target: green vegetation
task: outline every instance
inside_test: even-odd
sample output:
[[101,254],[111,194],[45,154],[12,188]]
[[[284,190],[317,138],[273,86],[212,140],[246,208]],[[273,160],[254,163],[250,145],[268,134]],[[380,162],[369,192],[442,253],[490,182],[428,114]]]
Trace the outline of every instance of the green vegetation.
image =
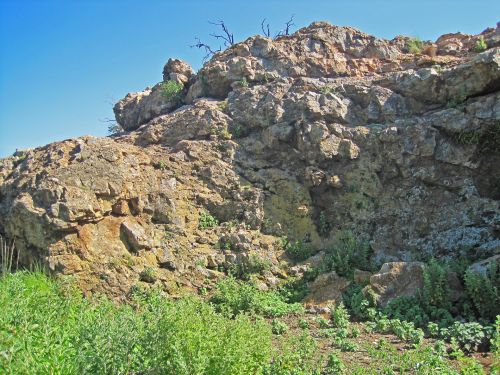
[[169,80],[164,82],[163,82],[160,87],[162,96],[168,101],[171,102],[179,102],[182,98],[182,92],[184,87],[182,83],[177,82],[175,81]]
[[256,286],[250,283],[245,283],[232,278],[228,278],[221,281],[217,286],[215,294],[212,296],[211,301],[215,306],[217,311],[233,316],[243,312],[251,313],[267,317],[278,317],[302,311],[301,304],[288,304],[280,294],[274,291],[259,291]]
[[249,87],[249,83],[246,78],[247,77],[244,77],[239,81],[238,82],[241,87]]
[[345,231],[337,234],[335,242],[332,246],[325,249],[326,257],[322,272],[334,271],[340,276],[352,278],[355,269],[366,270],[373,270],[373,266],[370,261],[370,250],[368,242],[366,239],[360,238],[350,231]]
[[239,374],[262,373],[271,361],[271,328],[261,320],[250,319],[247,315],[239,315],[231,319],[217,313],[212,306],[194,298],[185,298],[175,302],[169,301],[156,292],[136,294],[130,304],[116,305],[105,299],[87,301],[66,283],[56,282],[41,274],[21,272],[0,277],[0,373],[31,374],[130,374],[134,373],[153,374]]
[[483,36],[480,36],[478,40],[476,42],[474,47],[474,51],[478,53],[485,51],[488,47],[486,42],[485,41]]
[[269,259],[262,258],[255,254],[252,254],[249,258],[242,262],[229,266],[227,270],[227,273],[238,279],[245,280],[250,280],[251,276],[255,274],[262,274],[266,271],[270,270],[271,266],[271,263]]
[[198,227],[200,229],[206,229],[218,226],[219,224],[218,220],[216,218],[206,211],[201,211],[199,218]]
[[480,318],[489,321],[493,321],[499,312],[500,308],[500,267],[496,262],[492,262],[488,268],[484,273],[477,272],[470,270],[466,272],[464,277],[466,294],[470,299],[475,310]]
[[324,94],[335,93],[336,89],[337,88],[330,85],[325,85],[321,87],[320,86],[319,91]]
[[303,240],[298,240],[290,242],[286,240],[285,251],[288,257],[292,260],[296,262],[300,262],[306,260],[314,254],[314,250],[310,244]]
[[411,38],[407,41],[406,46],[406,48],[408,52],[414,54],[421,54],[424,46],[424,42],[418,38]]

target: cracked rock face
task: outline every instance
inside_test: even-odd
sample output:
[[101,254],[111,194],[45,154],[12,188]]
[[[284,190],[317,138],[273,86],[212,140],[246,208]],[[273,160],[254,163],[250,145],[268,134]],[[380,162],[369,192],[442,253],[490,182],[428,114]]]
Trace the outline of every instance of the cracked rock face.
[[[272,265],[260,277],[269,287],[288,274],[279,236],[305,240],[318,250],[343,229],[369,238],[376,261],[408,261],[423,254],[454,257],[468,250],[485,259],[500,253],[500,54],[498,29],[488,29],[481,36],[449,34],[438,39],[429,54],[409,54],[406,49],[407,38],[378,39],[352,28],[315,23],[291,35],[274,40],[256,35],[217,54],[196,74],[184,61],[170,59],[164,67],[163,79],[183,83],[182,100],[169,101],[161,92],[161,84],[127,96],[115,105],[116,120],[127,131],[108,138],[81,137],[18,153],[0,161],[0,234],[15,241],[25,264],[38,260],[55,272],[74,275],[86,293],[105,292],[115,296],[125,296],[133,285],[158,283],[171,295],[206,286],[221,277],[223,269],[258,258]],[[209,227],[200,224],[201,213],[213,216],[220,225]],[[472,48],[480,36],[488,43],[488,50],[477,54]],[[140,278],[146,267],[153,278]]]

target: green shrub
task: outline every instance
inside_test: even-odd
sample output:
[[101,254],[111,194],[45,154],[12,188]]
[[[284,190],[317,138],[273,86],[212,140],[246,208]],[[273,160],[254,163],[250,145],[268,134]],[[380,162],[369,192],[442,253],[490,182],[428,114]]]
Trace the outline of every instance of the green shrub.
[[272,333],[276,335],[281,335],[287,332],[289,329],[288,325],[284,322],[277,319],[273,319],[271,323]]
[[268,366],[264,372],[264,375],[319,375],[319,367],[315,354],[317,346],[315,340],[308,334],[304,334],[298,337],[289,337],[280,342],[276,345],[272,363]]
[[332,305],[331,316],[331,321],[334,328],[342,328],[347,329],[349,326],[349,318],[350,318],[346,308],[345,307],[342,302],[333,306]]
[[215,227],[219,225],[219,223],[217,219],[209,213],[206,211],[201,211],[199,218],[198,227],[200,229],[205,229]]
[[328,361],[325,370],[324,368],[324,373],[328,375],[336,375],[341,374],[345,370],[345,366],[335,353],[330,353],[328,357]]
[[365,320],[370,318],[372,314],[371,304],[368,300],[363,293],[363,287],[360,285],[355,283],[351,283],[347,290],[343,293],[342,297],[345,305],[349,310],[354,317],[361,320]]
[[294,303],[302,301],[305,296],[309,293],[309,289],[306,277],[297,278],[291,277],[282,283],[277,290],[279,294],[283,297],[286,302],[290,303]]
[[230,266],[228,270],[228,274],[234,277],[239,279],[249,281],[252,274],[262,274],[267,271],[271,268],[271,260],[263,258],[255,254],[251,254],[249,258],[239,263]]
[[288,304],[281,295],[274,291],[260,291],[252,284],[238,281],[230,277],[219,282],[216,287],[216,291],[210,301],[215,304],[217,311],[227,313],[233,316],[243,312],[247,312],[268,317],[277,317],[292,313],[300,312],[303,307],[299,304]]
[[302,240],[297,240],[292,242],[288,242],[285,247],[285,251],[288,257],[295,262],[299,262],[303,261],[307,259],[313,255],[314,251],[311,245]]
[[468,353],[476,351],[480,345],[484,343],[486,338],[485,331],[484,327],[480,324],[476,322],[465,323],[455,322],[453,325],[447,328],[441,329],[441,336],[445,339],[449,341],[453,341],[457,343],[460,349]]
[[373,269],[370,259],[370,250],[368,241],[365,239],[361,239],[351,232],[347,231],[338,234],[335,242],[333,246],[325,249],[326,254],[326,270],[334,270],[338,275],[352,278],[354,269],[369,270]]
[[331,229],[331,225],[326,217],[325,212],[321,210],[319,217],[319,222],[318,233],[323,237],[327,237],[330,233]]
[[156,280],[156,272],[154,268],[150,267],[145,267],[143,271],[142,270],[139,276],[140,280],[146,282],[150,283],[154,283]]
[[388,318],[414,322],[415,325],[419,327],[425,327],[429,321],[429,317],[421,305],[420,301],[415,297],[402,296],[394,299],[390,301],[382,311]]
[[422,52],[424,45],[423,41],[418,38],[410,38],[406,43],[406,48],[408,52],[414,54],[418,54],[422,53]]
[[479,53],[485,51],[488,47],[486,42],[485,41],[483,36],[480,36],[476,42],[474,47],[474,51]]
[[469,270],[466,272],[464,277],[466,293],[473,302],[473,304],[478,314],[478,316],[492,322],[500,310],[500,268],[496,262],[492,262],[485,273],[477,272],[473,270]]
[[163,82],[160,87],[162,96],[168,101],[171,102],[177,102],[181,100],[182,98],[182,92],[184,87],[182,83],[177,82],[175,81],[170,80]]
[[447,309],[448,311],[451,307],[450,290],[448,280],[448,269],[441,265],[436,259],[431,259],[425,267],[424,272],[424,285],[421,296],[422,304],[427,308],[431,307]]

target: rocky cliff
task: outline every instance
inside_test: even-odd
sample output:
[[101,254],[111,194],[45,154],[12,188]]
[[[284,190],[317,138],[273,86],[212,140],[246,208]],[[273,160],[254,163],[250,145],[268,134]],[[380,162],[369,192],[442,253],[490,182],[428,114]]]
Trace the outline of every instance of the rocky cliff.
[[[351,28],[315,23],[291,35],[272,39],[256,35],[217,54],[197,73],[180,60],[169,60],[163,71],[163,82],[142,92],[129,94],[114,106],[117,121],[125,131],[106,138],[80,137],[21,152],[0,161],[0,234],[14,241],[24,263],[41,262],[57,273],[73,275],[86,293],[103,292],[124,297],[135,284],[159,284],[171,295],[206,287],[222,276],[225,269],[257,259],[271,265],[260,277],[262,287],[275,285],[290,272],[291,263],[284,254],[282,236],[302,241],[318,251],[344,230],[369,239],[373,259],[378,262],[415,259],[425,255],[453,257],[471,251],[480,259],[500,254],[500,28],[486,30],[480,35],[448,34],[415,50],[409,37],[382,40]],[[171,95],[169,85],[181,88]]]

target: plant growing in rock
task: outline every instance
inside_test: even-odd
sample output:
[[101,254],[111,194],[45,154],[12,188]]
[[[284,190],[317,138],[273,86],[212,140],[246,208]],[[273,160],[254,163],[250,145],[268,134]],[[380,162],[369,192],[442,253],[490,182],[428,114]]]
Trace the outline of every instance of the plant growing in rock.
[[206,211],[201,211],[200,214],[198,224],[198,228],[201,229],[206,229],[218,226],[219,224],[218,220],[216,218]]
[[156,272],[154,268],[150,267],[146,267],[140,274],[139,276],[140,280],[148,283],[152,283],[156,281]]
[[171,102],[177,102],[181,100],[181,98],[182,92],[184,87],[183,84],[172,80],[168,80],[168,81],[163,82],[160,87],[162,96],[168,101]]
[[337,234],[336,240],[333,246],[325,249],[326,255],[326,270],[333,270],[339,275],[351,278],[353,275],[354,269],[369,270],[373,269],[370,259],[369,251],[370,251],[369,245],[367,240],[357,237],[351,231],[347,231]]
[[408,52],[414,54],[421,54],[424,46],[424,42],[418,38],[410,38],[406,43],[406,48]]
[[313,255],[313,249],[311,245],[303,240],[295,240],[297,241],[288,242],[285,247],[285,251],[288,257],[294,261],[298,262],[303,261],[307,259]]
[[480,36],[476,42],[474,46],[474,51],[479,53],[485,51],[488,47],[486,42],[485,41],[483,36]]

